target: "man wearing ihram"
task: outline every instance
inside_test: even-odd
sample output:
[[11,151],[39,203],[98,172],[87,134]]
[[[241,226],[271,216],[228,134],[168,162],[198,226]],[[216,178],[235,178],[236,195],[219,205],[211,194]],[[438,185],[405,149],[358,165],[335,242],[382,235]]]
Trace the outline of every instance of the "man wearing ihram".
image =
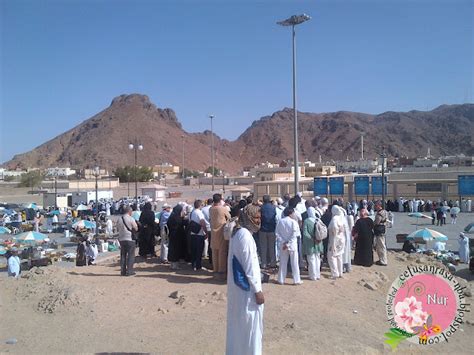
[[236,225],[231,234],[228,257],[227,291],[228,295],[227,318],[227,332],[226,355],[257,355],[262,353],[263,320],[264,300],[261,283],[261,274],[257,252],[256,245],[251,233],[247,229],[240,226],[237,219]]

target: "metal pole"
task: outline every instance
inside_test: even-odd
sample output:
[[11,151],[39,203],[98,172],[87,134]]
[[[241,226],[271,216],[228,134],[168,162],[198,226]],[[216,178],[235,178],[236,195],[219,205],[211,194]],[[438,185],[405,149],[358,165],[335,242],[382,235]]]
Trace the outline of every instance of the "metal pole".
[[385,168],[385,149],[386,148],[382,147],[382,155],[381,153],[382,161],[382,206],[384,210],[385,208],[385,176],[384,172]]
[[295,196],[299,191],[299,175],[298,152],[298,126],[297,122],[296,93],[296,39],[295,24],[292,27],[292,37],[293,59],[293,100],[294,122],[294,182]]
[[127,198],[131,197],[130,196],[130,172],[128,172],[127,175],[127,190],[128,188]]
[[185,151],[185,137],[183,134],[182,139],[182,170],[183,186],[185,185]]
[[54,181],[55,197],[55,210],[59,209],[58,208],[57,201],[57,177],[55,174]]
[[95,180],[96,206],[96,214],[95,218],[96,226],[96,239],[98,239],[99,221],[99,212],[98,193],[98,181],[99,171],[97,168],[97,171],[95,173]]
[[212,183],[212,190],[213,192],[215,188],[214,173],[215,169],[214,164],[214,147],[213,128],[213,115],[210,116],[211,122],[211,157],[212,169],[211,173]]
[[135,167],[134,171],[135,183],[135,196],[136,210],[140,209],[139,208],[138,199],[138,191],[137,172],[137,156],[138,146],[138,142],[139,141],[135,140],[134,150],[135,156]]

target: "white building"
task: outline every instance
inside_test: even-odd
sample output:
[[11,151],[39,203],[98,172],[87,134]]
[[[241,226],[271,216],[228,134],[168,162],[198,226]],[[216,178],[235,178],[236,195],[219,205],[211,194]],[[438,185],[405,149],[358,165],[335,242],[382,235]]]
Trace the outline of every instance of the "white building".
[[19,177],[24,174],[26,173],[26,171],[18,170],[7,170],[4,168],[0,168],[0,180],[4,180],[6,176],[7,177]]
[[45,171],[46,176],[53,177],[66,177],[77,174],[76,173],[76,170],[68,168],[54,167],[56,168],[47,168]]

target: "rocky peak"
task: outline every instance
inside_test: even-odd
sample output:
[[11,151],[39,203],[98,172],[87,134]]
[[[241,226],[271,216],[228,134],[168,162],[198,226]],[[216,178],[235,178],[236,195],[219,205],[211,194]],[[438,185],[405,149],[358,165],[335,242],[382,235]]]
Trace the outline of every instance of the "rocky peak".
[[156,106],[152,103],[147,95],[138,94],[134,93],[135,94],[123,94],[114,98],[112,101],[110,106],[116,106],[120,105],[136,103],[141,104],[144,108],[148,109],[152,108],[156,109]]

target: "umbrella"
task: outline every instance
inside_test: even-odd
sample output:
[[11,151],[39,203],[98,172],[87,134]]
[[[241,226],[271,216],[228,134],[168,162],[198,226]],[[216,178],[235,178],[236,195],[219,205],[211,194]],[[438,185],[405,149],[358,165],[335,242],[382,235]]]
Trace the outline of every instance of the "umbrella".
[[42,242],[48,240],[48,237],[44,234],[37,232],[30,231],[30,232],[21,233],[19,234],[15,237],[16,241],[21,242],[29,242],[27,243],[36,242]]
[[464,232],[469,233],[474,233],[474,222],[469,224],[464,228]]
[[424,228],[416,231],[408,235],[407,238],[408,240],[421,241],[421,240],[426,241],[434,240],[441,241],[447,241],[448,237],[436,231],[426,228]]
[[6,251],[5,247],[0,245],[0,255],[4,255],[6,252]]
[[38,208],[36,203],[28,203],[23,206],[26,208],[36,209]]
[[433,218],[430,216],[423,214],[419,212],[415,212],[413,213],[409,213],[408,216],[410,217],[419,218],[423,218],[432,220]]
[[0,234],[11,234],[11,230],[8,228],[4,227],[0,227]]
[[90,221],[86,220],[80,220],[72,224],[72,228],[77,229],[95,229],[96,225],[95,222]]
[[1,212],[5,215],[11,215],[15,214],[15,211],[11,209],[5,209]]
[[79,205],[78,205],[76,209],[77,211],[81,211],[90,210],[90,208],[88,206],[81,204]]
[[451,208],[451,213],[454,214],[459,214],[460,212],[460,208],[458,207],[455,207]]
[[136,221],[139,220],[141,213],[141,211],[134,211],[132,214],[132,219],[133,217]]
[[55,215],[59,215],[62,213],[58,210],[54,210],[52,211],[48,214]]

